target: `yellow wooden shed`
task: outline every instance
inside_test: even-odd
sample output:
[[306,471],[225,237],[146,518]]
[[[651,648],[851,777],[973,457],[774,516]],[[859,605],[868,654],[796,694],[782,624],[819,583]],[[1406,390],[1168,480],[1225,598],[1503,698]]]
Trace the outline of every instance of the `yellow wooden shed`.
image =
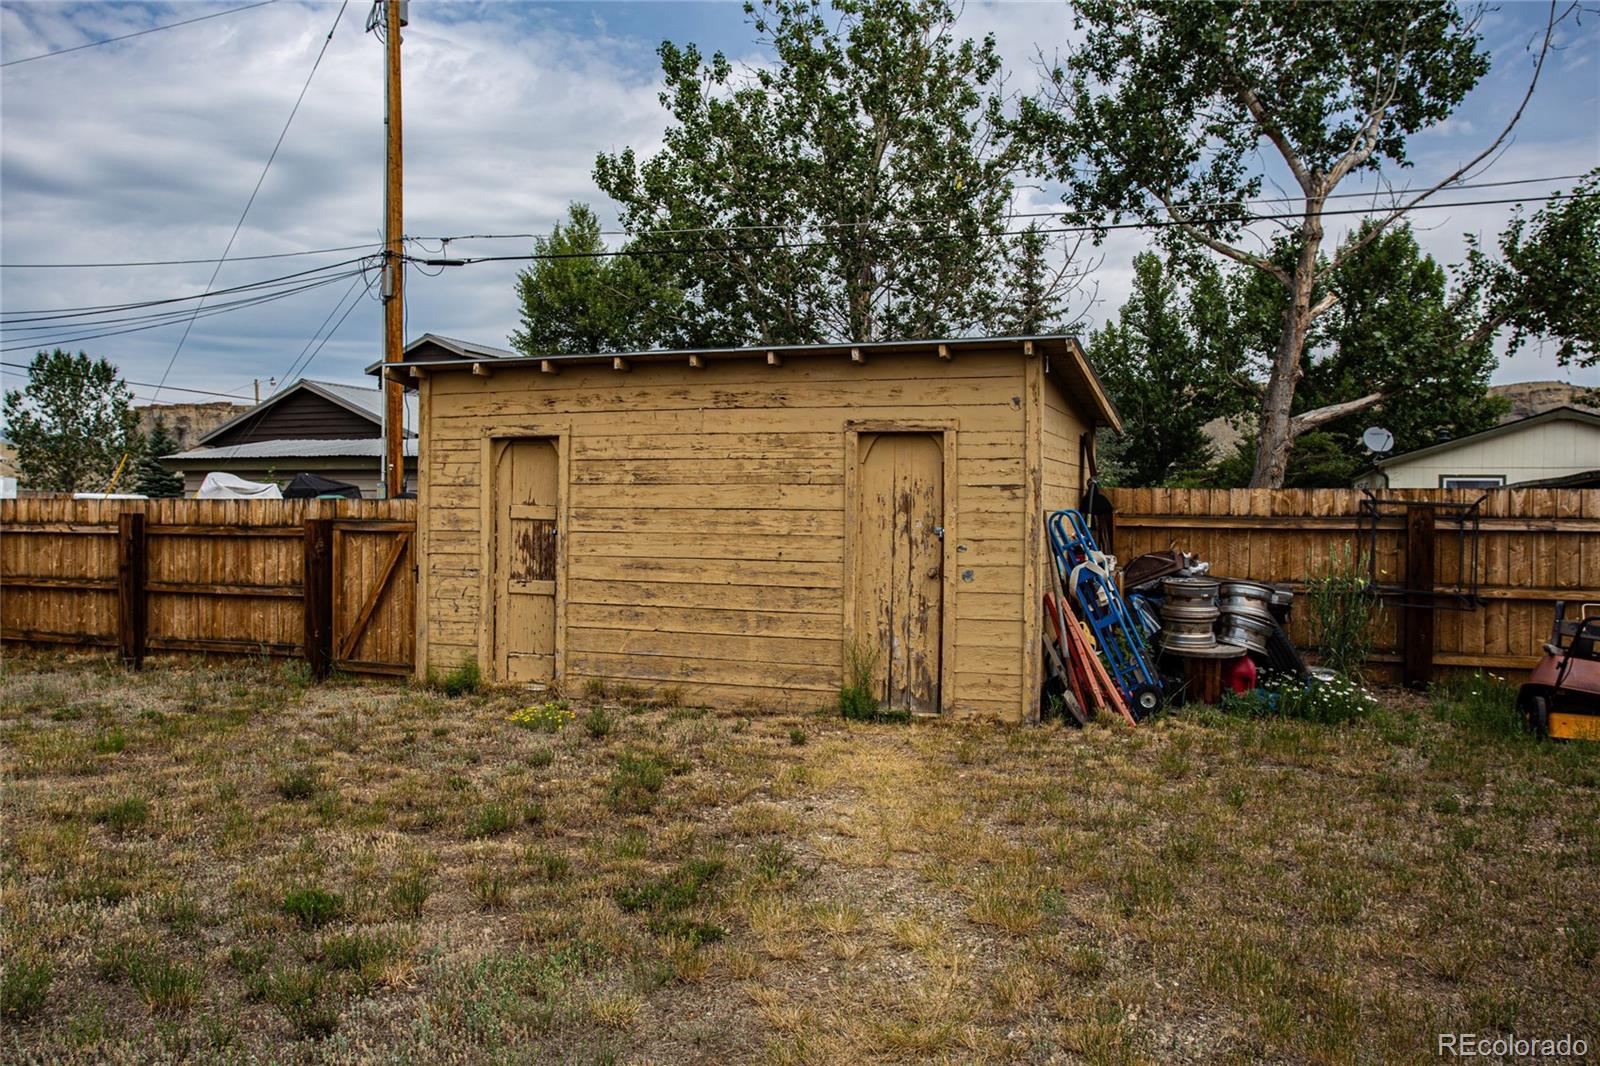
[[496,682],[558,681],[570,691],[593,679],[681,691],[684,700],[718,706],[809,709],[834,703],[853,653],[870,665],[885,706],[912,711],[1029,719],[1038,713],[1041,599],[1047,577],[1043,519],[1048,510],[1073,505],[1083,485],[1082,457],[1097,425],[1119,428],[1116,414],[1075,339],[1062,336],[864,343],[532,358],[430,334],[408,345],[404,364],[388,370],[420,393],[418,670],[447,669],[470,657]]

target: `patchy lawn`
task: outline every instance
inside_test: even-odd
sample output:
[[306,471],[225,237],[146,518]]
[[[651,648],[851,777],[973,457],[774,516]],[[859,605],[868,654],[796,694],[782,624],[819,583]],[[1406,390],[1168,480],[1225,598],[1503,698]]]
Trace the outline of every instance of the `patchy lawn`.
[[1107,1062],[1430,1062],[1440,1030],[1600,1037],[1600,747],[1533,743],[1506,729],[1503,696],[1423,700],[1390,694],[1368,719],[1341,727],[1203,713],[1139,727],[1020,728],[968,723],[861,724],[818,713],[719,714],[616,692],[575,695],[569,711],[521,691],[450,696],[400,685],[341,683],[309,688],[293,667],[159,663],[136,676],[96,659],[12,655],[0,680],[0,737],[5,751],[2,1058],[19,1060],[458,1061],[850,1062],[868,1060]]

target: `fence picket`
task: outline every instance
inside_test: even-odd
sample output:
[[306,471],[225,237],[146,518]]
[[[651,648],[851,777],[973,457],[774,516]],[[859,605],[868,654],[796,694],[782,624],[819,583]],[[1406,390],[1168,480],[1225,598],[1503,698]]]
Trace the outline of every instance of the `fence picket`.
[[[414,528],[416,501],[251,501],[169,500],[129,501],[26,498],[0,501],[0,593],[5,601],[0,640],[115,647],[118,642],[118,523],[124,512],[144,515],[145,627],[149,651],[300,655],[304,646],[304,523],[307,516],[397,522]],[[377,606],[361,644],[365,666],[391,673],[410,671],[414,629],[409,563]],[[332,575],[332,581],[349,583],[345,599],[363,596],[376,564],[366,556],[385,557],[397,532],[351,537],[348,573]],[[105,587],[51,588],[28,584],[28,578],[103,582]],[[345,665],[347,669],[363,670],[359,662]]]
[[[1489,492],[1481,510],[1484,519],[1478,553],[1480,603],[1470,611],[1441,610],[1436,613],[1435,661],[1442,670],[1482,667],[1510,674],[1532,668],[1548,635],[1555,599],[1600,601],[1600,490],[1533,489]],[[1144,552],[1179,548],[1211,561],[1216,574],[1304,586],[1342,545],[1358,547],[1357,516],[1363,493],[1357,490],[1246,490],[1248,495],[1210,490],[1112,490],[1107,491],[1118,512],[1118,555],[1125,564]],[[1399,583],[1404,572],[1404,522],[1387,517],[1376,533],[1376,563],[1380,582]],[[1386,669],[1399,663],[1403,618],[1391,607],[1379,623],[1373,660]],[[1458,576],[1456,523],[1440,518],[1435,578],[1441,586],[1454,585]],[[1485,494],[1474,490],[1392,490],[1385,498],[1422,502],[1470,503]],[[1312,641],[1306,610],[1300,608],[1292,619],[1291,636],[1302,645]]]

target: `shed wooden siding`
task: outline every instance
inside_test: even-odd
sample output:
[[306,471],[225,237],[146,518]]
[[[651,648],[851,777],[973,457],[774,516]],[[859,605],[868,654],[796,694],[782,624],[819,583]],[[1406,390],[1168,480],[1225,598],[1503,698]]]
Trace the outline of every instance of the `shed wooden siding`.
[[1015,718],[1029,710],[1025,648],[1036,649],[1036,615],[1025,607],[1039,567],[1028,529],[1038,524],[1038,490],[1030,489],[1027,396],[1042,406],[1040,360],[1009,354],[963,353],[944,364],[930,354],[872,354],[864,366],[825,357],[717,362],[705,368],[641,362],[625,373],[599,366],[564,366],[558,376],[520,368],[495,368],[491,378],[457,372],[423,378],[422,503],[424,611],[419,614],[419,670],[482,656],[485,440],[488,436],[561,435],[564,470],[557,631],[557,672],[568,684],[594,678],[682,688],[687,699],[804,708],[832,702],[842,677],[847,610],[846,497],[849,432],[901,428],[945,431],[954,469],[947,498],[946,575],[943,710]]
[[1028,627],[1024,650],[1030,674],[1028,692],[1038,692],[1042,681],[1042,660],[1040,650],[1043,622],[1042,597],[1051,587],[1048,568],[1051,564],[1046,542],[1045,519],[1052,511],[1078,506],[1081,482],[1080,438],[1091,425],[1039,360],[1031,360],[1029,369],[1039,377],[1041,396],[1039,411],[1040,440],[1038,524],[1029,534],[1037,555],[1034,565],[1038,580],[1027,606]]

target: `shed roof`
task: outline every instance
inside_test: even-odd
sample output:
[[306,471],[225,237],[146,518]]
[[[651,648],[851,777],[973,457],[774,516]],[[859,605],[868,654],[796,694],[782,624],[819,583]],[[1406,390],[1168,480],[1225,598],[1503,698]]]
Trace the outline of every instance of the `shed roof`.
[[1448,451],[1469,443],[1475,443],[1523,430],[1549,421],[1576,421],[1600,427],[1600,414],[1569,406],[1561,406],[1446,441],[1390,456],[1374,464],[1377,469],[1384,469],[1399,463],[1406,462],[1422,457]]
[[[753,346],[699,349],[657,349],[631,352],[564,354],[526,356],[428,333],[407,344],[401,365],[429,372],[464,371],[481,364],[538,368],[574,365],[614,365],[618,359],[626,363],[679,362],[692,357],[704,363],[762,358],[771,353],[787,358],[851,358],[859,353],[909,354],[924,353],[941,361],[948,356],[1028,352],[1044,359],[1047,371],[1068,394],[1087,396],[1102,424],[1121,432],[1121,419],[1077,339],[1069,335],[1047,335]],[[366,368],[368,374],[381,374],[384,363],[376,362]],[[401,380],[408,389],[416,385],[409,371]]]

